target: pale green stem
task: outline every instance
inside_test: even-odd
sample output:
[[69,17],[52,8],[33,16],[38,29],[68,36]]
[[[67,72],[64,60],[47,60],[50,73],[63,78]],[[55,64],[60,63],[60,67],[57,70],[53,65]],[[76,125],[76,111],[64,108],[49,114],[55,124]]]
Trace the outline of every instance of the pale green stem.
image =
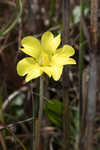
[[22,4],[21,0],[17,0],[17,2],[15,12],[14,12],[12,17],[9,21],[7,25],[4,26],[6,27],[3,27],[0,31],[0,36],[4,36],[10,32],[16,24],[20,18],[20,17],[22,13]]

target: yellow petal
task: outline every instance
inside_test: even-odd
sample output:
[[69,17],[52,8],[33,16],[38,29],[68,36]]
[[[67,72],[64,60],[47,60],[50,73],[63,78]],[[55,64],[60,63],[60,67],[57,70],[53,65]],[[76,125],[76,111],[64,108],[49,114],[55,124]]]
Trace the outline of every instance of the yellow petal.
[[65,65],[70,64],[76,64],[76,63],[75,59],[71,58],[67,58],[66,63]]
[[51,74],[54,80],[56,81],[60,79],[63,69],[63,66],[57,67],[59,66],[52,66],[51,69]]
[[76,61],[72,58],[67,58],[66,56],[62,55],[59,56],[55,55],[52,57],[51,65],[54,66],[52,65],[60,66],[70,64],[76,64]]
[[54,53],[59,45],[60,45],[61,39],[61,35],[59,34],[58,36],[54,37],[54,35],[50,32],[48,31],[44,33],[41,40],[41,44],[44,50],[49,53]]
[[20,49],[22,50],[20,51],[22,51],[26,54],[31,56],[35,58],[39,58],[38,57],[40,54],[41,49],[40,45],[40,41],[34,37],[32,36],[28,36],[24,38],[23,39],[21,42],[22,46],[24,47]]
[[32,67],[32,69],[27,75],[25,78],[26,83],[27,82],[31,81],[31,80],[36,78],[40,76],[42,76],[40,75],[44,72],[42,72],[40,66],[36,65],[35,65],[33,69]]
[[62,48],[58,49],[54,55],[53,57],[52,55],[51,65],[57,65],[58,66],[70,64],[76,64],[76,61],[72,58],[69,57],[73,55],[74,55],[74,50],[71,46],[67,45],[66,45]]
[[18,62],[17,67],[17,72],[20,76],[24,76],[26,74],[33,68],[35,63],[36,63],[34,59],[31,57],[27,57],[25,58],[24,58]]
[[63,48],[58,49],[56,52],[57,55],[63,55],[67,57],[73,56],[75,52],[74,48],[69,45],[64,45]]

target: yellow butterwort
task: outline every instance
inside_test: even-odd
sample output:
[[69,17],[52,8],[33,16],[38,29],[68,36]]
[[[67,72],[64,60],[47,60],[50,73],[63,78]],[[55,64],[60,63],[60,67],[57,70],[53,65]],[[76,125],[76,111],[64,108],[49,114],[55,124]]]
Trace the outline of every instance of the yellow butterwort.
[[58,36],[54,37],[54,35],[50,32],[48,31],[44,33],[40,41],[36,38],[32,36],[28,36],[24,38],[23,39],[21,42],[22,48],[19,49],[25,53],[26,54],[30,56],[28,57],[26,57],[19,61],[17,65],[17,71],[18,75],[23,76],[25,76],[26,74],[25,81],[27,82],[40,76],[44,73],[45,73],[50,77],[51,77],[56,81],[60,79],[63,70],[63,66],[69,64],[76,64],[76,61],[70,56],[74,55],[74,49],[69,45],[65,45],[61,48],[58,48],[59,44],[60,46],[61,39],[61,35],[59,34]]

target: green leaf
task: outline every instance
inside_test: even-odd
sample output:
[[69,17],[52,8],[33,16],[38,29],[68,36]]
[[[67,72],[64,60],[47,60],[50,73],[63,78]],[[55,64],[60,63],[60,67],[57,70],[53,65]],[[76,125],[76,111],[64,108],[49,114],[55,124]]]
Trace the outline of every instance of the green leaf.
[[45,103],[45,111],[48,116],[49,120],[55,125],[61,128],[62,124],[62,103],[59,101],[55,99],[51,100]]
[[13,15],[12,16],[12,17],[9,21],[7,25],[4,26],[6,27],[3,27],[0,31],[0,36],[4,36],[10,32],[14,27],[18,21],[22,13],[22,4],[21,0],[17,0],[16,7]]

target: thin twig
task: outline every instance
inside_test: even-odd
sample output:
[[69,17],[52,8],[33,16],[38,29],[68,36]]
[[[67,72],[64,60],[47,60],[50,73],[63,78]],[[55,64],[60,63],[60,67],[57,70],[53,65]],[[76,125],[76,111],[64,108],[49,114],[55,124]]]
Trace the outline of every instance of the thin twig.
[[16,4],[12,1],[4,0],[0,2],[1,3],[7,4],[11,6],[16,7]]
[[[20,124],[31,121],[35,118],[31,117],[29,118],[21,121],[15,122],[16,123],[5,125],[9,128],[12,128],[17,125]],[[0,125],[0,132],[3,128],[4,130],[4,126]]]
[[28,91],[26,90],[29,89],[25,86],[21,87],[21,88],[10,95],[9,96],[4,102],[2,106],[2,110],[4,111],[8,105],[14,98],[15,97],[21,93],[22,92]]
[[8,131],[15,139],[20,145],[23,149],[23,150],[27,150],[23,143],[22,142],[10,129],[3,123],[2,124],[7,131],[8,129]]
[[[69,85],[68,68],[69,70],[68,66],[64,68],[63,75],[63,83],[62,81],[63,85],[63,128],[64,132],[63,130],[64,136],[63,143],[64,147],[63,145],[63,150],[71,149],[70,148],[70,135],[69,120],[70,119],[69,116],[70,116],[69,113],[70,113],[69,110],[69,98],[68,89]],[[63,8],[62,9],[63,27],[62,40],[62,44],[68,44],[69,42],[70,37],[69,34],[70,29],[69,31],[70,12],[70,0],[63,0],[62,4]]]

